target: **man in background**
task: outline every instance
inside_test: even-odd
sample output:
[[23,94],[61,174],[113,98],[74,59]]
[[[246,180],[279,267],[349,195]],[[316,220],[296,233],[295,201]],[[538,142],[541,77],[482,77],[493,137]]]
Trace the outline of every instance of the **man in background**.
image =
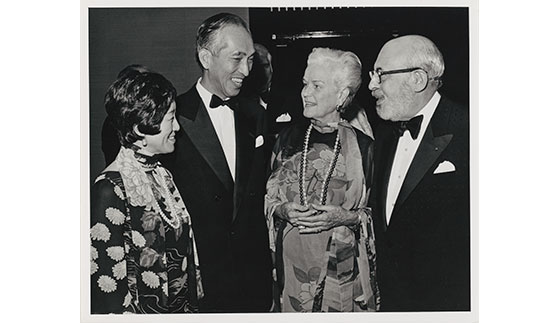
[[252,101],[259,104],[265,112],[266,125],[265,156],[268,163],[278,133],[293,123],[305,120],[303,116],[303,109],[299,92],[290,93],[275,80],[273,66],[272,62],[273,58],[269,50],[263,44],[255,43],[254,46],[255,50],[254,63],[250,74],[244,83],[240,96],[245,100]]

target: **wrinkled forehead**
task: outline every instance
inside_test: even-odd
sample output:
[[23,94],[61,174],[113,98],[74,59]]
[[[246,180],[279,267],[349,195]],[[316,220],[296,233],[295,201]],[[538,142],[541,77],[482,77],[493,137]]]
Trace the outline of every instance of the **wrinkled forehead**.
[[216,39],[217,45],[217,51],[219,54],[222,50],[226,50],[229,53],[238,52],[242,54],[246,54],[248,56],[252,55],[255,51],[251,35],[242,27],[234,25],[230,25],[223,28],[219,31]]
[[310,82],[317,81],[321,81],[327,83],[332,82],[334,75],[335,70],[333,64],[327,61],[315,61],[308,64],[305,70],[304,75],[304,79]]

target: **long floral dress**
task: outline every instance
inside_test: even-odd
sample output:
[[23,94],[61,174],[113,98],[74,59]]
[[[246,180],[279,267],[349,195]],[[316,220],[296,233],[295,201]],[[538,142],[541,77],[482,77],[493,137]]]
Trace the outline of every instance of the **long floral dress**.
[[[379,307],[379,294],[377,286],[375,270],[375,253],[371,215],[365,208],[368,195],[367,183],[372,183],[365,178],[372,174],[372,140],[354,129],[344,121],[339,126],[341,150],[328,185],[326,204],[342,206],[347,209],[363,209],[360,225],[353,229],[343,226],[314,234],[300,234],[298,228],[283,220],[273,217],[275,208],[285,202],[300,202],[300,187],[299,178],[304,138],[307,125],[295,125],[281,133],[273,151],[272,164],[272,172],[267,184],[267,193],[265,201],[271,246],[276,255],[275,269],[281,292],[281,297],[278,301],[281,305],[281,310],[285,312],[354,311],[376,311]],[[319,204],[323,180],[327,175],[333,155],[336,132],[322,134],[313,129],[309,139],[307,169],[304,181],[309,203]]]
[[[144,156],[130,149],[122,148],[116,160],[120,158],[119,171],[111,171],[103,173],[96,179],[92,190],[91,227],[90,231],[91,245],[90,257],[91,267],[91,313],[185,313],[197,311],[197,301],[202,295],[201,277],[197,268],[196,248],[190,225],[190,219],[168,171],[164,169],[154,157]],[[156,172],[162,175],[172,197],[171,203],[164,203],[164,198],[159,192],[155,178]],[[178,208],[176,213],[181,216],[179,225],[175,228],[163,220],[159,212],[163,211],[167,217],[171,214],[168,205]]]

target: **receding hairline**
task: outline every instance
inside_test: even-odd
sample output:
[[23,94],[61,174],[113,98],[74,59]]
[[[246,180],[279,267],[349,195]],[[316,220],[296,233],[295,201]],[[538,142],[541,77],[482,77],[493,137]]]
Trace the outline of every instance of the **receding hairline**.
[[[226,48],[228,44],[228,42],[224,40],[225,35],[224,32],[228,29],[236,29],[247,35],[249,39],[250,39],[254,46],[251,33],[247,29],[240,25],[235,24],[227,24],[223,26],[223,27],[216,31],[215,37],[211,46],[213,48],[214,54],[219,54],[222,50]],[[249,56],[253,54],[256,51],[255,48],[253,53],[245,53]]]

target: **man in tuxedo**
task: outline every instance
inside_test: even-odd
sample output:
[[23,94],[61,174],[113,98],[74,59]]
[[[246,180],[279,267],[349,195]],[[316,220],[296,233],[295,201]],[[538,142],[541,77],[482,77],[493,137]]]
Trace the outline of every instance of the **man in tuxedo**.
[[247,100],[249,100],[259,104],[265,112],[266,126],[265,155],[268,163],[271,156],[273,146],[279,132],[293,123],[305,120],[303,113],[303,107],[299,91],[290,93],[276,81],[273,82],[273,73],[272,56],[269,50],[263,44],[255,43],[254,46],[255,50],[254,63],[252,70],[243,85],[240,96]]
[[207,19],[198,27],[196,58],[202,70],[202,76],[190,90],[177,97],[177,117],[181,127],[175,146],[175,151],[165,163],[172,172],[174,180],[192,218],[195,238],[198,250],[204,295],[200,303],[200,312],[265,312],[271,308],[272,269],[267,230],[264,216],[265,164],[262,148],[264,142],[262,137],[264,118],[261,107],[245,102],[235,102],[240,89],[252,66],[254,51],[252,38],[246,22],[234,14],[221,13]]
[[376,112],[384,120],[376,128],[374,189],[369,199],[373,210],[377,252],[378,276],[381,298],[381,311],[470,311],[470,235],[469,162],[469,117],[466,109],[452,102],[438,92],[444,70],[444,61],[441,53],[433,42],[422,36],[410,35],[392,39],[383,46],[375,62],[369,87],[376,100]]

